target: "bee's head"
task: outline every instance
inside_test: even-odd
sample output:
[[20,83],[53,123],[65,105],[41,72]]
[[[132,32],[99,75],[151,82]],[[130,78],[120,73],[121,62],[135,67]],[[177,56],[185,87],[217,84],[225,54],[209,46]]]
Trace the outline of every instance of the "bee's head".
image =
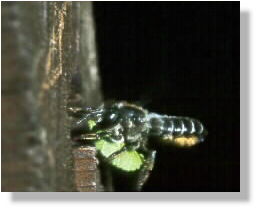
[[90,134],[95,134],[105,129],[110,128],[115,125],[118,121],[119,117],[119,113],[111,109],[87,109],[86,113],[85,113],[75,122],[74,123],[72,127],[72,133],[73,135]]

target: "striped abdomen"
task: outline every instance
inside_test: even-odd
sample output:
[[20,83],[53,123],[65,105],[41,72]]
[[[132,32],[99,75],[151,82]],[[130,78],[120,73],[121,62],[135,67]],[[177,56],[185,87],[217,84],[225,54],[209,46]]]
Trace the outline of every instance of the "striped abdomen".
[[172,137],[172,138],[183,137],[188,137],[195,136],[202,141],[207,134],[207,132],[205,128],[201,122],[195,119],[187,117],[170,116],[155,114],[156,113],[152,113],[147,116],[149,116],[150,130],[150,135],[159,137],[158,136],[162,137],[166,135],[168,135]]

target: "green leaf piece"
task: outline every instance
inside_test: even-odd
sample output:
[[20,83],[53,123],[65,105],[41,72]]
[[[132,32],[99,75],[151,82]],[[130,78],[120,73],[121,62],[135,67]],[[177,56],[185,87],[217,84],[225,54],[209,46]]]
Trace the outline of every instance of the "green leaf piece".
[[143,155],[138,153],[139,152],[132,150],[134,151],[124,151],[122,152],[118,155],[112,160],[112,165],[125,171],[129,172],[139,170],[142,165],[144,161],[144,159]]
[[121,149],[124,145],[124,143],[112,142],[104,140],[105,139],[101,139],[97,141],[96,142],[96,148],[103,156],[107,158],[108,157],[115,152],[116,152]]

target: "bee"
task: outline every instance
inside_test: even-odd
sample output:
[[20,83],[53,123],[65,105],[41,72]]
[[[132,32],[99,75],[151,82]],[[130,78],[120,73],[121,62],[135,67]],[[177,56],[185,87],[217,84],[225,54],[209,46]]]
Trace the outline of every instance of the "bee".
[[156,155],[156,150],[152,149],[149,145],[154,138],[163,143],[167,143],[179,147],[190,147],[204,141],[207,131],[201,122],[193,118],[185,117],[161,115],[156,113],[151,113],[140,106],[123,101],[103,105],[98,108],[70,108],[69,110],[76,119],[72,126],[71,137],[78,142],[92,142],[100,156],[107,164],[124,172],[131,173],[135,172],[138,173],[134,187],[134,191],[140,191],[147,180],[154,166]]

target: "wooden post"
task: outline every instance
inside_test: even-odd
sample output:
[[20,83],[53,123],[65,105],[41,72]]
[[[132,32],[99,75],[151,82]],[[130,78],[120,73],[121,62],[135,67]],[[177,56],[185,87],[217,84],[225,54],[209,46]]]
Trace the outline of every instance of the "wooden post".
[[[80,155],[86,155],[88,161],[83,160],[80,165],[70,138],[70,128],[71,120],[66,112],[69,105],[83,104],[98,105],[101,101],[100,83],[98,73],[95,46],[92,7],[91,2],[3,2],[2,7],[2,139],[2,191],[96,191],[97,187],[96,181],[97,168],[90,170],[92,177],[79,178],[76,169],[86,170],[96,164],[95,152],[88,148]],[[81,184],[96,184],[87,189],[81,189]]]

